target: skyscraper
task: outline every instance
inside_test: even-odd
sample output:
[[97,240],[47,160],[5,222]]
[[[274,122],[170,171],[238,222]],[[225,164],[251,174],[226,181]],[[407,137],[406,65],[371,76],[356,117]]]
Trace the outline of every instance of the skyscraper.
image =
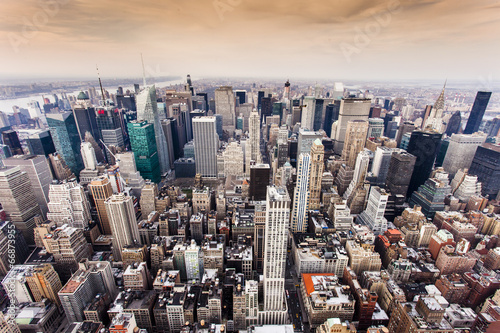
[[377,186],[372,186],[370,189],[370,193],[368,197],[368,201],[366,209],[357,217],[356,223],[365,224],[373,231],[375,235],[380,235],[384,233],[387,229],[387,220],[384,216],[385,211],[387,203],[389,196],[384,190]]
[[377,147],[373,161],[372,168],[372,173],[375,178],[376,176],[376,185],[380,186],[384,186],[385,184],[389,169],[391,158],[393,151],[392,149],[384,146],[380,147]]
[[12,155],[21,155],[23,154],[23,150],[16,131],[12,130],[2,131],[2,139],[3,143],[9,147],[11,151]]
[[387,188],[391,193],[393,195],[401,195],[406,196],[416,161],[416,157],[410,154],[403,150],[399,151],[396,151],[392,153],[386,180],[386,184]]
[[303,233],[307,231],[307,211],[309,210],[310,198],[310,193],[309,186],[310,188],[311,159],[311,155],[307,154],[300,154],[298,162],[296,186],[294,192],[294,196],[291,217],[291,232],[299,232]]
[[94,149],[91,143],[89,142],[82,142],[81,145],[81,153],[85,169],[90,170],[95,170],[97,166],[97,161]]
[[309,176],[309,193],[310,191],[309,209],[316,210],[320,208],[321,198],[321,191],[322,179],[324,167],[324,147],[320,139],[316,139],[313,144],[311,151],[311,164]]
[[209,117],[197,117],[193,118],[193,130],[195,151],[196,173],[200,173],[204,177],[217,177],[217,152],[219,148],[219,138],[216,129],[216,118],[208,116]]
[[[154,126],[154,132],[156,143],[158,158],[161,174],[163,174],[169,171],[171,167],[169,163],[168,150],[166,139],[161,124],[157,106],[157,100],[156,89],[154,85],[145,88],[137,95],[137,120],[142,121],[146,121]],[[139,166],[139,162],[138,165],[139,171],[141,171]]]
[[314,130],[315,111],[316,107],[316,100],[314,96],[306,96],[304,98],[302,112],[301,124],[301,128],[312,131]]
[[72,227],[81,228],[86,228],[91,220],[90,205],[83,187],[74,180],[57,184],[51,184],[49,188],[49,198],[50,202],[48,204],[49,213],[47,215],[47,219],[55,222],[57,226],[61,226],[67,224]]
[[105,202],[113,193],[112,187],[110,181],[105,177],[100,177],[90,182],[87,187],[92,196],[94,202],[96,207],[101,230],[102,234],[111,235],[112,233],[106,208]]
[[30,153],[34,155],[45,155],[46,157],[50,154],[56,152],[52,138],[49,130],[44,130],[30,135],[26,140]]
[[34,218],[38,215],[41,215],[41,211],[32,188],[30,180],[26,172],[21,171],[20,167],[7,167],[0,170],[0,201],[8,219],[12,221],[16,228],[21,231],[27,243],[30,245],[34,244],[34,237],[33,230],[35,226]]
[[497,197],[500,189],[500,146],[496,144],[486,143],[477,148],[469,170],[469,174],[478,176],[478,180],[482,183],[482,194],[486,196],[487,194],[491,200]]
[[108,198],[105,202],[106,209],[110,224],[113,237],[113,253],[115,261],[121,261],[122,259],[121,253],[123,248],[128,245],[131,245],[139,242],[140,238],[132,197],[121,194],[116,194]]
[[223,117],[223,129],[231,133],[234,132],[235,126],[235,99],[232,88],[231,86],[223,86],[215,90],[215,98],[216,110],[217,114],[221,114]]
[[84,92],[80,92],[77,98],[77,104],[73,110],[73,114],[80,139],[84,141],[86,132],[90,132],[95,139],[101,139],[100,134],[97,126],[95,109],[91,105],[89,98]]
[[285,323],[287,314],[287,307],[284,295],[285,269],[290,208],[290,199],[287,191],[285,187],[268,186],[267,190],[266,209],[264,264],[264,311],[259,314],[261,324],[269,324],[276,325]]
[[255,164],[250,167],[250,178],[249,195],[251,200],[255,200],[260,201],[265,199],[267,192],[267,187],[270,182],[270,168],[269,164]]
[[34,194],[42,212],[43,216],[46,216],[48,210],[49,192],[49,188],[52,181],[52,176],[49,165],[46,158],[44,156],[26,155],[18,155],[5,159],[3,162],[5,166],[17,166],[28,175]]
[[365,98],[343,98],[341,101],[338,121],[334,123],[335,134],[332,129],[332,136],[335,140],[334,150],[336,154],[340,155],[342,153],[344,145],[344,138],[346,138],[346,133],[347,125],[349,121],[358,120],[368,120],[369,116],[371,103],[371,99]]
[[357,156],[364,148],[366,140],[368,128],[368,121],[360,120],[348,121],[345,133],[345,143],[343,144],[342,155],[342,160],[345,160],[347,165],[354,169]]
[[75,175],[78,175],[80,171],[84,168],[83,162],[80,153],[80,145],[81,141],[73,113],[69,112],[54,114],[46,114],[47,121],[56,150],[64,160],[67,165]]
[[158,184],[161,180],[159,158],[159,147],[158,150],[155,137],[154,125],[145,121],[133,121],[128,123],[128,128],[132,151],[134,152],[137,169],[143,178],[148,179]]
[[[248,169],[250,165],[250,161],[254,161],[256,163],[260,163],[261,161],[260,142],[261,136],[259,115],[257,111],[252,111],[249,120],[249,139],[247,145],[248,145],[247,154],[247,158],[246,166]],[[246,170],[247,174],[250,170]]]
[[464,134],[472,134],[478,131],[491,96],[492,92],[478,91],[468,119],[464,132]]
[[487,136],[483,133],[475,133],[470,135],[464,134],[452,134],[452,135],[449,141],[449,145],[442,166],[450,175],[452,179],[459,169],[469,169],[477,149],[480,146],[485,142]]
[[428,178],[432,170],[436,156],[439,150],[442,134],[435,131],[413,131],[411,136],[407,151],[416,157],[415,167],[412,174],[407,194],[408,197],[422,185]]

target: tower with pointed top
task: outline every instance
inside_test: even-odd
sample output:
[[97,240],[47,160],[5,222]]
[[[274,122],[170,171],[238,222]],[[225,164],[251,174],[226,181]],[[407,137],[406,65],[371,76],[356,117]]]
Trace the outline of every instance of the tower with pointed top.
[[309,176],[309,186],[310,198],[309,209],[315,210],[320,208],[321,186],[322,178],[324,167],[324,147],[320,139],[316,139],[313,143],[311,150],[311,164]]
[[446,86],[446,80],[445,82],[443,88],[430,113],[429,117],[427,119],[425,125],[424,123],[424,128],[429,127],[441,133],[443,132],[443,123],[442,118],[445,105],[445,99],[444,95]]
[[137,120],[142,121],[146,120],[149,124],[154,124],[154,130],[160,168],[162,174],[168,172],[171,168],[168,155],[168,148],[163,129],[160,122],[157,104],[157,98],[155,85],[144,87],[144,89],[137,95]]

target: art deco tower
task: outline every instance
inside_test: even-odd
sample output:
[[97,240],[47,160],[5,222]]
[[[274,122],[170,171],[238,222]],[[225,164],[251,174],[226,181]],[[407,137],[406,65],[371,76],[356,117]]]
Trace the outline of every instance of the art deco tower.
[[311,165],[309,177],[309,184],[310,200],[309,209],[315,210],[320,208],[321,196],[321,188],[322,178],[324,167],[324,147],[320,139],[316,139],[313,144],[311,151]]

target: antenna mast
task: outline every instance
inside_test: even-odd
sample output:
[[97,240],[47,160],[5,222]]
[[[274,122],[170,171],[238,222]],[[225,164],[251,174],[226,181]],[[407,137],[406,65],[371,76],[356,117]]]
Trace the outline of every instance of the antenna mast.
[[97,63],[96,65],[96,69],[98,77],[100,88],[102,96],[103,106],[105,106],[105,98],[103,89],[102,84],[99,73]]
[[145,88],[146,86],[146,78],[144,65],[143,56],[141,52],[142,71],[143,69],[143,84]]

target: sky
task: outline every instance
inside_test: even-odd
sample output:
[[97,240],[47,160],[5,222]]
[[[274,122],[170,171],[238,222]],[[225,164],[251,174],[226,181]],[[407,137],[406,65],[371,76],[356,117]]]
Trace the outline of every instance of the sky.
[[191,75],[195,78],[212,77],[239,77],[378,80],[404,79],[409,80],[500,80],[500,0],[312,0],[306,1],[285,0],[0,0],[0,76],[4,78],[95,78],[96,63],[103,78],[142,77],[141,52],[144,58],[146,77]]

